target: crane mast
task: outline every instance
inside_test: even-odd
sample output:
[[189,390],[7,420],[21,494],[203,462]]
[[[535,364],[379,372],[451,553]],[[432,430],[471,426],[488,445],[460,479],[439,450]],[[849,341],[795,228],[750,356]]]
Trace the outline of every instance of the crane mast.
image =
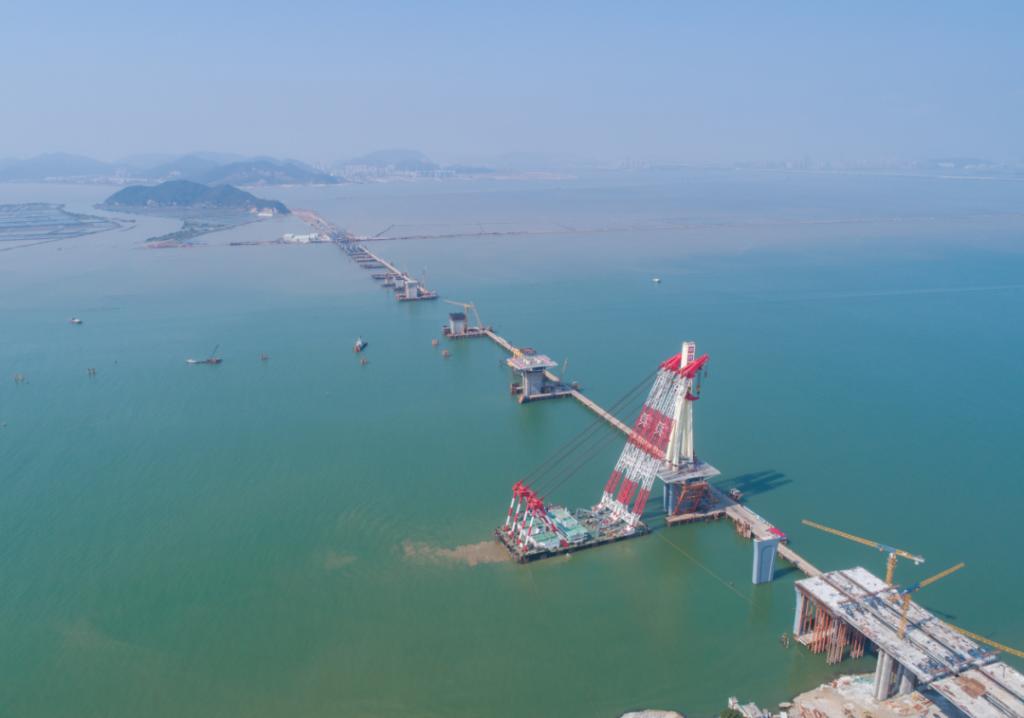
[[696,359],[694,342],[684,342],[681,353],[662,363],[650,392],[637,419],[629,440],[612,473],[598,508],[609,510],[612,516],[634,528],[639,521],[655,479],[660,478],[665,483],[668,496],[670,483],[677,489],[701,479],[720,474],[717,470],[696,457],[693,440],[693,404],[699,397],[700,381],[708,360],[707,354]]

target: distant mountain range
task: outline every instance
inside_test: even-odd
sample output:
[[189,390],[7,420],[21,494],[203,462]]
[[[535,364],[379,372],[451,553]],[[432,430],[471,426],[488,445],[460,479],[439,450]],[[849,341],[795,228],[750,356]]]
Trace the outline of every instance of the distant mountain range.
[[127,166],[102,162],[85,157],[61,153],[43,155],[27,160],[6,160],[0,167],[0,181],[6,182],[15,181],[45,181],[57,178],[76,180],[98,177],[126,177],[131,170]]
[[289,210],[279,201],[260,199],[249,193],[226,184],[212,187],[186,180],[173,180],[153,186],[138,185],[127,187],[110,196],[101,206],[116,208],[179,208],[228,209],[255,212],[271,210],[278,214],[289,214]]
[[26,160],[0,160],[0,182],[92,181],[115,180],[164,181],[182,179],[209,185],[231,184],[238,185],[278,185],[337,184],[344,181],[296,160],[281,160],[264,156],[249,158],[217,153],[198,153],[182,156],[156,155],[138,155],[112,164],[85,157],[61,153],[54,153]]
[[[389,167],[397,172],[429,172],[440,169],[441,165],[433,162],[421,152],[414,150],[393,149],[373,152],[366,155],[339,162],[335,165],[342,170],[346,167],[369,167],[381,169]],[[495,171],[490,168],[482,166],[470,166],[458,164],[444,166],[444,170],[453,171],[456,175],[479,174],[485,174]]]
[[365,166],[381,168],[391,166],[397,171],[428,171],[440,169],[440,165],[431,162],[428,157],[421,152],[413,150],[392,149],[374,152],[339,163],[343,166]]

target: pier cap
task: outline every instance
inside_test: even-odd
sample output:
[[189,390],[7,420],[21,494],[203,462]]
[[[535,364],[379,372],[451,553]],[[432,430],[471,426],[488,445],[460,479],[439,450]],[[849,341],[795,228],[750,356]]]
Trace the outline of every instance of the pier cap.
[[545,355],[536,354],[531,356],[520,356],[511,358],[507,360],[508,364],[516,370],[529,372],[536,371],[542,371],[546,369],[559,366]]

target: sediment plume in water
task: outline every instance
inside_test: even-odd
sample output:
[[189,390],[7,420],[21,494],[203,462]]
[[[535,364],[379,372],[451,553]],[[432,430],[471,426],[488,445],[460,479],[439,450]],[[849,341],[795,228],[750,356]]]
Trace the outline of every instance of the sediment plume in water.
[[460,546],[454,549],[448,549],[432,547],[424,542],[413,542],[407,541],[402,544],[405,558],[412,560],[418,560],[442,563],[464,563],[474,567],[479,563],[501,562],[510,560],[510,556],[506,550],[493,541],[486,541],[476,544]]

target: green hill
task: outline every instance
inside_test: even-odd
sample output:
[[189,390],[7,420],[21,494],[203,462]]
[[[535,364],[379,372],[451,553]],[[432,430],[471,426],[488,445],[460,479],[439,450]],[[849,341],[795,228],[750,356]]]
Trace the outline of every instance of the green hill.
[[229,209],[251,211],[272,210],[278,214],[289,214],[289,210],[280,202],[272,200],[265,200],[229,185],[223,185],[212,187],[186,180],[173,180],[153,186],[132,186],[121,190],[109,197],[101,206],[130,208],[161,207],[188,207],[210,209]]

